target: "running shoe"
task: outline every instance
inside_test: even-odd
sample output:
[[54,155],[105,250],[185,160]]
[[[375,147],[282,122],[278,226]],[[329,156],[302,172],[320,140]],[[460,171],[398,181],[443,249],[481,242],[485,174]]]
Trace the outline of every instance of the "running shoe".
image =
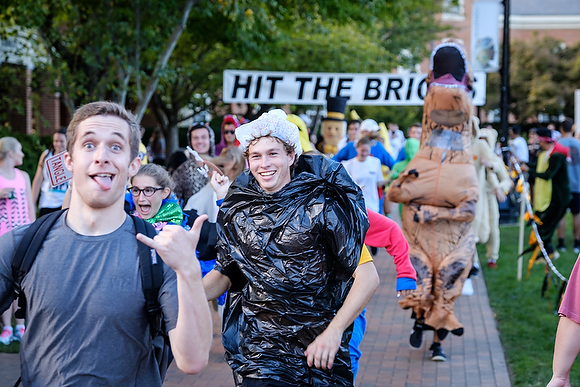
[[22,338],[25,332],[25,327],[23,326],[18,326],[15,331],[13,338],[13,340],[17,341],[21,341]]
[[1,334],[0,335],[0,343],[4,344],[5,345],[9,345],[10,343],[13,339],[13,328],[11,327],[4,327],[4,328]]
[[431,360],[433,361],[442,362],[446,361],[448,359],[443,351],[440,343],[433,343],[430,348],[432,352]]

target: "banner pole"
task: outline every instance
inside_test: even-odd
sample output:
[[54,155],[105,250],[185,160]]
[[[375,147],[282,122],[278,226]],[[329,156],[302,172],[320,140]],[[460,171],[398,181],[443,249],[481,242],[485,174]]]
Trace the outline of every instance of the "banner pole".
[[520,198],[521,198],[520,202],[519,227],[518,253],[517,270],[517,280],[521,282],[522,276],[522,271],[523,257],[522,255],[524,247],[524,233],[525,221],[524,216],[526,212],[525,203],[527,193],[525,187],[521,194]]

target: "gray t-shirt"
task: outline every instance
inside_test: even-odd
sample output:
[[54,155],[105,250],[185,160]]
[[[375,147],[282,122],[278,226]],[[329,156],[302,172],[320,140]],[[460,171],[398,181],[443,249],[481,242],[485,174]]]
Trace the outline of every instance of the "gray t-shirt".
[[[61,216],[47,236],[31,269],[21,284],[27,299],[27,329],[23,338],[20,357],[23,385],[31,386],[161,386],[158,367],[151,351],[152,347],[141,280],[133,219],[128,217],[120,228],[109,234],[100,236],[86,236],[78,234],[66,225],[65,216]],[[5,310],[10,304],[12,293],[12,279],[11,264],[13,252],[26,227],[26,225],[0,237],[0,310]],[[178,308],[175,272],[164,264],[164,281],[159,293],[159,298],[165,317],[168,331],[176,326]]]
[[570,187],[571,192],[576,193],[580,193],[580,141],[575,138],[567,138],[562,137],[558,142],[562,145],[570,149],[570,154],[571,162],[568,163],[568,175]]

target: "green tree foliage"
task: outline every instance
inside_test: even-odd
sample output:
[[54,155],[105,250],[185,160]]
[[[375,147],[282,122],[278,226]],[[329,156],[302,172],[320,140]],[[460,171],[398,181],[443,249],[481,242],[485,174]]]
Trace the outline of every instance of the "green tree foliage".
[[[84,103],[99,99],[116,100],[133,108],[144,98],[143,91],[159,76],[150,106],[163,127],[170,152],[177,146],[177,125],[202,109],[219,114],[222,73],[227,68],[290,71],[375,72],[389,71],[399,65],[410,66],[426,56],[427,42],[443,29],[434,18],[441,6],[441,0],[397,0],[393,1],[359,0],[267,0],[168,0],[162,1],[140,0],[109,0],[102,2],[83,0],[33,0],[26,2],[13,0],[0,17],[1,24],[20,26],[34,31],[45,46],[49,61],[37,65],[53,77],[55,91],[59,91],[70,112]],[[166,66],[159,68],[160,59],[171,41],[174,29],[180,25],[180,17],[187,4],[194,4],[184,29]]]
[[[161,122],[167,123],[164,134],[171,136],[167,144],[177,144],[175,125],[194,114],[207,109],[218,114],[222,109],[219,92],[221,87],[223,70],[228,68],[279,71],[366,72],[387,72],[399,65],[410,65],[418,62],[427,55],[427,42],[435,37],[436,32],[444,30],[433,18],[439,6],[437,1],[406,1],[384,2],[362,1],[303,2],[283,1],[221,1],[215,9],[207,8],[203,15],[193,13],[190,18],[188,31],[183,35],[169,66],[171,75],[162,82],[153,101],[154,110]],[[188,115],[179,115],[183,107],[187,107]]]
[[23,70],[17,66],[6,64],[1,66],[0,67],[0,79],[3,79],[0,83],[0,126],[9,129],[10,127],[10,119],[12,114],[25,115],[25,101],[20,94],[22,88],[22,84],[24,80],[22,76]]
[[133,97],[137,96],[141,87],[137,82],[130,83],[131,78],[137,79],[151,72],[172,30],[172,26],[178,22],[181,1],[114,1],[98,2],[83,0],[37,0],[29,2],[16,2],[7,8],[1,19],[3,26],[19,26],[35,32],[40,43],[45,47],[49,61],[37,63],[38,67],[54,77],[55,91],[59,91],[70,113],[83,104],[94,100],[105,99],[124,102],[127,94]]
[[422,122],[423,108],[422,106],[388,106],[384,107],[370,106],[362,106],[356,108],[357,113],[359,113],[363,119],[368,118],[374,119],[378,122],[383,122],[387,124],[391,122],[398,124],[400,129],[405,133],[411,125],[418,122]]
[[[270,45],[259,47],[258,56],[244,56],[235,64],[239,67],[264,70],[307,71],[364,72],[389,71],[400,65],[410,67],[424,59],[427,54],[427,43],[445,28],[436,21],[433,15],[440,10],[439,1],[407,1],[388,2],[360,1],[334,1],[332,6],[325,2],[325,9],[321,9],[318,13],[300,11],[300,7],[296,7],[291,24],[280,22],[276,29],[276,38],[269,41]],[[336,6],[340,11],[332,18],[328,12]]]
[[[574,115],[574,90],[578,88],[580,83],[580,42],[572,47],[568,47],[561,41],[550,37],[536,38],[528,42],[516,41],[511,43],[510,52],[510,112],[521,122],[536,122],[540,113],[544,113],[552,117],[557,117],[561,114],[570,117]],[[499,92],[500,78],[499,74],[492,74],[488,77],[487,96],[487,109],[499,108]]]

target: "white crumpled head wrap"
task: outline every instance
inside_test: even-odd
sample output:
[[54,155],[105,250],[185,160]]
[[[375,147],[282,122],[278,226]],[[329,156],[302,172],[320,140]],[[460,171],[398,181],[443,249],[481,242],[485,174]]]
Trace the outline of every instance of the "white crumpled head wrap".
[[372,132],[376,132],[380,130],[380,128],[378,124],[375,120],[371,119],[367,119],[363,120],[360,126],[360,130],[363,131]]
[[294,124],[287,120],[287,115],[282,109],[274,109],[262,115],[257,119],[249,123],[242,125],[235,129],[235,134],[243,150],[246,151],[251,141],[260,137],[273,136],[294,147],[297,158],[302,154],[302,148],[300,143],[298,127]]

